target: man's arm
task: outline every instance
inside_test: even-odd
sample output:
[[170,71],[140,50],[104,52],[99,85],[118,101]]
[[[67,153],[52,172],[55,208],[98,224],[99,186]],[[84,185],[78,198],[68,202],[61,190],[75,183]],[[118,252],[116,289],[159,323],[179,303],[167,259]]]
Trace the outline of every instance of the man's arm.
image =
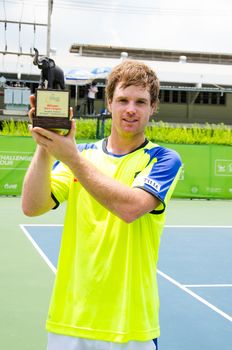
[[[75,131],[75,125],[73,121],[73,127],[69,134],[65,137],[41,128],[34,128],[33,131],[36,135],[37,143],[41,145],[47,152],[68,166],[78,180],[83,186],[99,203],[126,222],[130,223],[144,214],[153,210],[160,204],[160,201],[155,197],[149,193],[139,188],[133,188],[118,182],[104,174],[85,158],[81,156],[81,154],[77,149],[74,137]],[[45,204],[38,211],[44,212],[52,207],[51,199],[48,201],[40,201]],[[47,183],[44,189],[46,192],[45,198],[47,198],[50,190],[50,182],[48,175],[46,175]],[[49,170],[49,166],[44,164],[43,166],[48,173]],[[37,206],[34,202],[32,206]],[[39,171],[38,165],[36,170]],[[42,181],[39,185],[42,186]]]
[[51,184],[50,177],[53,158],[43,147],[37,145],[37,149],[30,165],[26,174],[24,181],[22,193],[22,208],[25,215],[30,216],[35,216],[40,215],[52,209],[55,205],[55,203],[51,197]]
[[77,157],[78,161],[67,164],[83,186],[96,200],[113,213],[129,224],[146,213],[155,209],[161,202],[151,194],[142,189],[137,188],[133,188],[118,182],[99,171],[95,166],[79,154]]
[[[30,216],[35,216],[40,215],[46,212],[55,207],[55,203],[51,197],[51,184],[50,180],[52,163],[53,163],[53,158],[51,154],[49,154],[41,141],[38,134],[34,130],[31,125],[29,128],[33,138],[37,144],[37,148],[30,165],[25,176],[23,185],[22,194],[22,208],[25,215]],[[30,102],[31,108],[28,115],[31,123],[35,112],[35,96],[31,94],[30,98]]]

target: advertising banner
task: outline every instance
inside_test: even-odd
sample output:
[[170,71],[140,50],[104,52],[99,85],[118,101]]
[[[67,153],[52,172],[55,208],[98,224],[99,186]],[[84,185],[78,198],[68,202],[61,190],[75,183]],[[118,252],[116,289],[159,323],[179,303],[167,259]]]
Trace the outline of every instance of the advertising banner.
[[174,197],[201,198],[215,198],[232,199],[232,146],[208,145],[190,145],[166,144],[166,146],[177,151],[180,155],[182,159],[183,165],[181,176],[174,193]]
[[[163,144],[159,144],[175,150],[180,154],[183,164],[182,172],[174,193],[173,197],[180,198],[209,198],[232,199],[232,146],[204,145]],[[23,180],[27,169],[31,161],[35,148],[35,143],[31,137],[0,136],[0,195],[21,195]]]
[[20,195],[22,188],[23,180],[26,171],[31,161],[35,148],[35,144],[31,137],[26,137],[4,136],[0,136],[0,195]]

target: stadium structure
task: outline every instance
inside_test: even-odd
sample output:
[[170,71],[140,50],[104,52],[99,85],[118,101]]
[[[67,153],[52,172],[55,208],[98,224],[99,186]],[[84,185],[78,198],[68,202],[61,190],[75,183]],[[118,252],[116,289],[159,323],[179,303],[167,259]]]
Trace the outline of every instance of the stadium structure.
[[[95,113],[99,114],[106,109],[105,92],[105,85],[109,71],[124,59],[134,59],[143,61],[156,71],[161,83],[160,102],[158,112],[155,117],[156,120],[172,123],[221,123],[232,125],[232,54],[155,50],[140,48],[134,48],[83,44],[73,43],[70,48],[70,52],[65,55],[50,55],[55,61],[64,70],[66,87],[71,91],[71,105],[74,109],[74,117],[86,116],[86,86],[93,80],[97,81],[98,91],[95,106]],[[33,63],[32,55],[19,56],[5,53],[0,61],[0,120],[11,119],[26,119],[29,101],[28,97],[38,86],[40,71]],[[8,90],[17,91],[13,94]],[[14,102],[14,94],[17,98]]]

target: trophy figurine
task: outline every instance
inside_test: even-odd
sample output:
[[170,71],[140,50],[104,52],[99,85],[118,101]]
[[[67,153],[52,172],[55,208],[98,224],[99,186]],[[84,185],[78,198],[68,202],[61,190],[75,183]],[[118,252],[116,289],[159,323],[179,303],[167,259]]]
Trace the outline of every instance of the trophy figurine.
[[38,66],[41,71],[39,86],[36,92],[36,98],[35,115],[32,121],[33,127],[37,126],[55,131],[62,134],[67,134],[71,127],[70,112],[70,100],[69,91],[65,90],[64,75],[63,70],[55,64],[54,60],[45,56],[39,57],[38,49],[34,48],[35,53],[33,61],[33,64]]

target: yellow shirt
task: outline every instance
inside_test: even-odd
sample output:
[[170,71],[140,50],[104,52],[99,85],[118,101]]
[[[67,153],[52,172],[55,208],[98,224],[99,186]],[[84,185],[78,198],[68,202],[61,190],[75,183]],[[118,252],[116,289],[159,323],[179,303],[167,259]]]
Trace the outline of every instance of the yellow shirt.
[[58,202],[68,201],[56,279],[46,325],[49,332],[80,337],[123,343],[131,340],[144,341],[156,338],[160,335],[159,320],[159,300],[156,276],[156,269],[160,239],[165,219],[165,207],[175,186],[181,164],[180,158],[176,152],[166,149],[147,141],[138,149],[128,154],[121,156],[116,156],[107,152],[104,140],[93,144],[79,145],[82,155],[87,158],[106,174],[118,181],[131,186],[140,187],[162,200],[160,205],[153,213],[148,213],[131,223],[127,224],[98,203],[82,186],[67,167],[60,163],[55,168],[52,175],[52,192]]

